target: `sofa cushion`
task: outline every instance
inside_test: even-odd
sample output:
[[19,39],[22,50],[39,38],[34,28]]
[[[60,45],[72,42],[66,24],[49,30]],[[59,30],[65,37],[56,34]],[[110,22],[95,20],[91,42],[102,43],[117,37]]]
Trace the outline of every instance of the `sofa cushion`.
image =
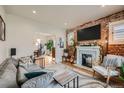
[[48,88],[63,88],[59,83],[54,80],[52,80],[47,87]]
[[50,83],[53,77],[53,74],[55,73],[51,72],[47,72],[49,73],[36,77],[31,79],[25,82],[21,87],[24,88],[46,88]]
[[26,56],[28,57],[22,57],[18,60],[20,60],[20,62],[25,63],[33,63],[33,61],[30,56]]
[[28,73],[28,72],[23,66],[19,66],[17,72],[17,82],[19,86],[21,85],[29,79],[23,74]]
[[39,71],[43,69],[38,65],[36,64],[29,64],[26,69],[27,69],[27,71],[32,72]]
[[[19,60],[19,64],[17,76],[17,79],[18,85],[21,85],[29,79],[24,75],[27,73],[32,72],[36,72],[44,70],[39,66],[34,63],[24,63],[20,62],[22,60]],[[46,72],[45,70],[44,72]]]
[[119,74],[119,72],[115,70],[110,70],[108,73],[108,69],[104,68],[106,67],[98,66],[93,66],[93,69],[100,74],[106,77],[109,76],[118,76]]
[[28,64],[21,63],[19,60],[19,66],[23,67],[25,69],[29,72],[40,71],[42,68],[36,64],[35,63],[31,64],[30,63]]
[[18,59],[12,58],[11,58],[6,59],[10,62],[8,63],[13,63],[17,69],[18,65]]
[[8,88],[12,87],[10,88],[17,87],[18,87],[16,80],[16,76],[17,70],[14,64],[9,61],[8,60],[8,59],[3,62],[5,63],[0,64],[3,66],[1,67],[0,68],[0,87]]
[[40,71],[42,72],[33,72],[25,73],[24,75],[29,79],[42,75],[48,73],[46,72]]

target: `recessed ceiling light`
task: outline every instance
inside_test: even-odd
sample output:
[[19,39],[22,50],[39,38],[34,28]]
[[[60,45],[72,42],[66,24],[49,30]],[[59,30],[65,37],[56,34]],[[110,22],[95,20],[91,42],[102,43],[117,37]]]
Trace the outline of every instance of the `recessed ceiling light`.
[[35,10],[31,11],[35,14],[36,14],[36,11]]
[[65,26],[67,26],[67,23],[64,23]]

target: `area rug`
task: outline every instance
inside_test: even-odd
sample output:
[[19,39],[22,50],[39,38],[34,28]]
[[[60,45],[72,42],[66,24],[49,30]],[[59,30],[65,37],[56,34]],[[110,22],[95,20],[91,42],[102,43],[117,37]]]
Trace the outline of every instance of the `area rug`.
[[[76,72],[70,67],[66,65],[62,64],[54,64],[45,68],[48,69],[55,70],[56,72],[55,76],[56,75],[59,74],[65,71],[69,71],[67,70],[73,71],[78,74],[79,78],[79,88],[107,88],[105,87],[110,88],[110,86],[106,86],[106,84],[105,83],[93,78],[89,76],[84,74],[80,74],[77,72]],[[70,82],[70,86],[72,89],[73,85],[73,82]]]

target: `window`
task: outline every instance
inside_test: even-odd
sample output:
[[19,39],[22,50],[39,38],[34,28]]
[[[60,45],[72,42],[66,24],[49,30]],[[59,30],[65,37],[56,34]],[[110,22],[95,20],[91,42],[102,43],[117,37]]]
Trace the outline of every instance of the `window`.
[[124,44],[124,20],[120,20],[122,21],[113,22],[109,24],[109,44]]

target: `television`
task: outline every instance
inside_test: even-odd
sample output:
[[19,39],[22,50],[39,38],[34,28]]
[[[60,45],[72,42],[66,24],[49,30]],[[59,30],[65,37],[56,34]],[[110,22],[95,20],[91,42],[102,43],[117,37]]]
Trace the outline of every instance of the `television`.
[[101,39],[101,25],[99,24],[91,27],[90,27],[82,29],[78,31],[77,32],[77,39],[78,41],[89,40],[96,40]]

